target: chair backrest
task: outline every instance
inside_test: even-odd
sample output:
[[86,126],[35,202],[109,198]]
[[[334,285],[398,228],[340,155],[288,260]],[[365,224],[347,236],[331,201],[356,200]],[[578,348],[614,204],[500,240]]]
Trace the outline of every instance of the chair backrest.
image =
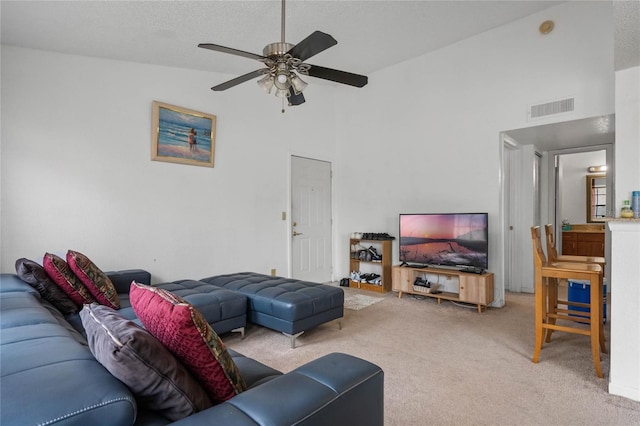
[[540,226],[531,227],[531,233],[532,239],[533,249],[534,267],[538,268],[547,263],[547,260],[542,247],[540,230]]
[[554,261],[558,258],[558,254],[555,245],[555,241],[553,229],[553,224],[546,224],[545,227],[546,240],[547,254],[550,262]]

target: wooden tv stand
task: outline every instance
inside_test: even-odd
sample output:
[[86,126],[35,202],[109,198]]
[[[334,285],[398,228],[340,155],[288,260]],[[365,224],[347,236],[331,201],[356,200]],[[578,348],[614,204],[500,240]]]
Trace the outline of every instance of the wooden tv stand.
[[[439,304],[443,300],[468,303],[477,305],[478,313],[482,313],[482,308],[486,308],[493,301],[494,293],[494,274],[487,272],[478,274],[447,269],[441,269],[429,267],[421,268],[406,266],[392,266],[392,290],[397,292],[400,299],[403,293],[420,295],[437,299]],[[426,288],[413,285],[417,277],[426,277],[429,281],[439,284],[438,288],[435,293],[428,293]],[[447,291],[442,291],[443,287],[447,290],[456,285],[459,292]]]

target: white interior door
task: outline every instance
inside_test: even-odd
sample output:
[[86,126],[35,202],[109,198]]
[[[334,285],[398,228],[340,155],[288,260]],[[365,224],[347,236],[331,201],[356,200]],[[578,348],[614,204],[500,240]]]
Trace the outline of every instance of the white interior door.
[[509,291],[520,291],[520,286],[514,272],[514,250],[515,244],[514,227],[514,218],[516,217],[515,204],[517,197],[515,190],[517,180],[515,179],[514,174],[513,159],[516,149],[514,144],[505,142],[503,146],[503,191],[504,203],[503,207],[504,223],[505,227],[504,232],[504,275],[505,289]]
[[292,278],[322,283],[332,281],[332,248],[331,235],[332,231],[331,186],[331,163],[297,156],[291,156],[291,200]]
[[509,145],[505,143],[503,148],[502,155],[503,186],[502,188],[504,199],[504,227],[504,275],[505,289],[513,291],[513,285],[514,281],[512,264],[513,254],[513,205],[511,201],[511,183],[512,179],[511,172],[511,152],[513,148]]

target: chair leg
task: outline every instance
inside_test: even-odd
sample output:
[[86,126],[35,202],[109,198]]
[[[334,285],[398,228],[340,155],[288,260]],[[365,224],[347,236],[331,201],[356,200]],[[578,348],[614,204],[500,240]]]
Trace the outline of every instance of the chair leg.
[[600,353],[598,341],[596,339],[592,339],[591,343],[592,349],[592,353],[594,365],[596,372],[597,377],[602,378],[604,377],[602,371],[600,360]]
[[532,360],[533,363],[538,363],[540,352],[542,347],[544,338],[543,327],[543,319],[546,315],[544,314],[546,303],[546,294],[545,287],[542,281],[542,277],[538,275],[535,279],[535,333],[534,354]]
[[[556,325],[556,317],[548,317],[549,313],[553,314],[557,314],[558,300],[558,290],[559,280],[556,278],[547,278],[548,286],[548,305],[546,321],[549,324]],[[551,341],[552,329],[546,329],[546,342],[548,343]]]
[[603,310],[604,298],[602,282],[601,281],[599,288],[600,288],[599,295],[599,308],[600,306],[598,323],[599,325],[599,335],[600,349],[602,353],[608,353],[606,346],[606,341],[604,333],[604,319]]
[[597,377],[603,378],[600,360],[600,350],[603,326],[602,321],[602,289],[602,282],[597,281],[602,278],[595,276],[590,281],[590,311],[591,315],[590,326],[590,334],[592,354]]

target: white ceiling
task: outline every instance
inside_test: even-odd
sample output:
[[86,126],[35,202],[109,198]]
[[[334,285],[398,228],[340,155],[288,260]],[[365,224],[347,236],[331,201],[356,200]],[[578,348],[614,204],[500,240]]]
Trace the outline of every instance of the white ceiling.
[[[231,78],[262,67],[257,61],[245,58],[197,48],[198,43],[213,43],[260,54],[266,44],[281,40],[281,2],[276,0],[242,1],[23,1],[1,0],[0,5],[0,39],[2,44],[74,54],[224,73]],[[310,59],[309,63],[366,75],[389,66],[426,53],[562,3],[558,1],[499,0],[495,1],[407,1],[287,0],[286,5],[286,41],[295,44],[317,29],[333,36],[339,44]],[[617,1],[615,19],[624,23],[624,31],[616,31],[616,45],[625,47],[615,52],[625,66],[640,61],[637,45],[639,31],[637,1]],[[521,136],[530,142],[540,139],[534,130],[521,131]],[[565,139],[585,135],[570,128],[562,130]],[[629,50],[631,59],[623,57]],[[546,133],[541,138],[554,138]],[[594,121],[589,128],[598,128]]]
[[[213,43],[262,55],[264,45],[281,40],[281,4],[280,0],[244,1],[13,1],[2,0],[1,5],[1,39],[4,44],[75,54],[241,75],[262,67],[257,61],[197,48],[198,43]],[[545,9],[563,2],[555,1],[348,1],[344,0],[324,1],[290,0],[286,2],[286,42],[296,44],[316,29],[331,34],[339,44],[312,58],[311,63],[361,74],[368,74],[391,65],[434,50]]]

